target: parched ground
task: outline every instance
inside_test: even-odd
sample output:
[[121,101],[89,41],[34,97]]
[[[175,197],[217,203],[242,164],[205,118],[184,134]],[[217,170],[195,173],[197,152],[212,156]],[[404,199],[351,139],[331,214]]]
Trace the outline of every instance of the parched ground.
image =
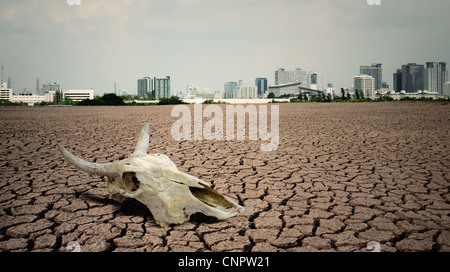
[[[366,246],[371,241],[379,242],[381,251],[450,251],[450,151],[450,105],[439,103],[395,103],[280,104],[280,147],[274,152],[260,152],[260,141],[173,141],[170,131],[175,119],[170,116],[172,106],[132,107],[0,107],[0,251],[68,251],[67,245],[73,241],[79,243],[81,251],[367,251]],[[120,203],[109,198],[105,182],[76,169],[63,159],[57,147],[59,141],[76,155],[93,162],[109,162],[131,154],[144,121],[151,123],[150,152],[167,154],[181,170],[211,183],[214,188],[244,206],[244,212],[228,220],[219,221],[196,214],[188,223],[165,228],[157,226],[147,208],[133,199]]]

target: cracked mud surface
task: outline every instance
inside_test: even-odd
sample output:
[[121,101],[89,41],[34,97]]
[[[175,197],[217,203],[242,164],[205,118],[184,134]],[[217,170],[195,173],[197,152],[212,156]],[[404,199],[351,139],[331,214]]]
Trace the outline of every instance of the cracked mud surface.
[[[0,153],[0,251],[66,251],[68,242],[77,241],[83,251],[365,251],[370,240],[381,243],[381,251],[450,251],[450,160],[449,155],[450,105],[437,103],[340,103],[336,104],[280,104],[280,147],[274,152],[260,152],[260,141],[174,141],[169,133],[175,119],[170,117],[171,106],[145,107],[69,107],[1,108]],[[109,198],[105,182],[76,169],[63,159],[56,146],[59,141],[76,155],[93,162],[110,162],[132,153],[144,121],[151,123],[150,152],[167,154],[181,170],[211,183],[216,190],[230,197],[245,207],[244,212],[228,220],[220,221],[195,214],[189,222],[164,229],[158,226],[145,206],[134,200],[119,203]]]

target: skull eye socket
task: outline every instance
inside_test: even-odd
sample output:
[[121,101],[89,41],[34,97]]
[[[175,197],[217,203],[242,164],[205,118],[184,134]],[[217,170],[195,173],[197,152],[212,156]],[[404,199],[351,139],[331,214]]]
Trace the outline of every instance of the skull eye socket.
[[124,189],[130,192],[133,192],[139,189],[140,183],[136,176],[136,173],[132,172],[124,172],[122,176],[122,178]]

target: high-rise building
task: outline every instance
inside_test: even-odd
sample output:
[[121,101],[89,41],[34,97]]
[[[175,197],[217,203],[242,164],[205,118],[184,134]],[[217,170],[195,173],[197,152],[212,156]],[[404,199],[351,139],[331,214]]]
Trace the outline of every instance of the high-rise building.
[[438,92],[439,95],[443,95],[443,88],[448,79],[448,72],[446,69],[446,63],[444,62],[426,62],[426,67],[424,81],[424,89],[433,92]]
[[234,90],[238,85],[238,83],[236,82],[226,82],[224,85],[224,93],[232,93]]
[[401,84],[402,82],[402,87],[401,89],[406,91],[408,93],[412,93],[416,92],[420,90],[424,90],[424,65],[413,63],[409,63],[405,65],[402,65],[402,77]]
[[444,82],[443,91],[442,97],[443,96],[447,98],[450,98],[450,82],[446,82],[445,84]]
[[365,98],[371,98],[375,97],[375,80],[372,76],[363,74],[365,75],[359,75],[354,77],[354,85],[355,91],[362,91],[364,95]]
[[300,82],[302,87],[310,88],[310,73],[306,71],[304,71],[300,68],[296,68],[296,70],[291,71],[287,71],[283,68],[279,68],[279,69],[275,71],[275,85],[280,85],[298,82]]
[[170,76],[165,76],[167,77],[159,78],[154,77],[154,95],[155,99],[165,98],[169,98],[171,96],[170,89]]
[[59,91],[61,90],[60,85],[55,82],[53,83],[51,83],[42,85],[41,92],[41,94],[43,94],[47,93],[51,91]]
[[233,94],[233,98],[239,98],[256,99],[258,96],[257,91],[257,87],[255,86],[238,86],[234,89]]
[[393,74],[393,89],[398,92],[400,92],[402,89],[402,69],[397,69],[396,73]]
[[326,94],[331,94],[333,96],[335,95],[335,91],[333,87],[333,84],[332,83],[328,83],[327,86],[327,87],[325,91]]
[[256,77],[255,84],[257,88],[257,93],[258,97],[262,97],[264,94],[268,89],[268,85],[267,78],[257,78]]
[[138,96],[144,97],[148,95],[150,93],[156,99],[164,98],[168,98],[171,96],[170,87],[170,76],[166,76],[166,77],[159,78],[155,77],[153,78],[149,77],[145,77],[141,79],[138,79],[138,88],[137,92]]
[[446,68],[446,63],[444,62],[442,62],[440,63],[442,68],[440,72],[441,73],[441,77],[440,81],[441,81],[443,86],[442,89],[443,95],[445,95],[444,92],[444,86],[447,82],[448,84],[448,70]]
[[306,87],[315,90],[321,91],[324,89],[323,86],[323,77],[322,73],[312,72],[309,74],[310,80],[309,81],[310,85]]
[[186,93],[190,95],[191,96],[195,96],[199,94],[199,86],[197,85],[189,84],[191,85],[187,85]]
[[297,69],[291,71],[287,71],[283,68],[279,68],[279,69],[275,71],[275,86],[288,84],[293,83],[300,82],[300,87],[316,90],[322,91],[324,90],[323,79],[323,73],[305,71],[300,68],[295,68]]
[[360,74],[363,75],[363,74],[372,76],[375,80],[375,90],[381,89],[382,87],[382,63],[374,63],[370,66],[361,66],[360,69]]
[[0,82],[0,100],[10,100],[13,94],[13,90],[10,88],[8,88],[8,86],[6,82]]
[[141,97],[146,97],[149,93],[153,95],[152,90],[153,92],[153,81],[151,77],[145,77],[141,79],[138,79],[137,84],[137,95]]

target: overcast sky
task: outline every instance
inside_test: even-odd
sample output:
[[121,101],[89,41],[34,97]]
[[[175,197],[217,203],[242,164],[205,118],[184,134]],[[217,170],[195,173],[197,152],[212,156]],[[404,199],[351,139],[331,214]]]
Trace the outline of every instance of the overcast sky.
[[335,88],[350,87],[361,66],[377,62],[383,63],[383,80],[392,85],[392,73],[406,62],[450,61],[450,0],[381,0],[381,6],[369,6],[366,0],[163,0],[154,1],[134,0],[113,1],[109,0],[81,0],[81,6],[69,6],[66,0],[0,0],[0,62],[5,68],[4,82],[10,75],[13,87],[16,91],[35,90],[37,76],[42,84],[57,81],[63,89],[82,89],[93,88],[97,94],[113,90],[115,81],[118,89],[126,90],[130,93],[136,93],[137,79],[146,76],[158,77],[171,76],[172,91],[179,90],[185,92],[187,84],[195,84],[210,91],[223,90],[224,82],[240,80],[254,85],[255,77],[267,77],[270,84],[274,84],[274,71],[279,68],[290,70],[297,68],[323,73],[324,83],[333,83]]

